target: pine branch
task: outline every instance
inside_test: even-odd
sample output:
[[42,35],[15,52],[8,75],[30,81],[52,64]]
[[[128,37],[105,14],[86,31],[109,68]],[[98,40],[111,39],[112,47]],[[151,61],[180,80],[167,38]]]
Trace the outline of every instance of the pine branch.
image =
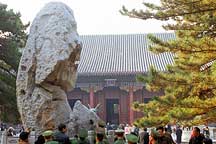
[[211,12],[216,11],[216,8],[212,8],[200,10],[189,12],[176,13],[172,14],[166,14],[164,13],[166,12],[160,13],[165,15],[160,16],[156,13],[144,12],[142,11],[138,12],[135,10],[129,11],[124,7],[125,8],[120,11],[122,15],[124,15],[128,16],[132,18],[136,18],[144,20],[151,19],[164,20],[168,20],[169,18],[181,16],[196,14],[208,12]]

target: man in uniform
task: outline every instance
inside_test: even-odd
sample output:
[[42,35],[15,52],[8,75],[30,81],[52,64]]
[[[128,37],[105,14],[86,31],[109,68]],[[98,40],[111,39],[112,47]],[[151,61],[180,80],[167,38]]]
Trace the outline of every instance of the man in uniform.
[[98,128],[102,130],[102,128],[104,132],[103,141],[105,144],[109,144],[109,142],[108,142],[105,130],[106,124],[103,120],[99,120],[98,123]]
[[124,134],[124,130],[122,129],[117,129],[116,131],[115,129],[115,135],[117,136],[117,140],[113,143],[116,144],[125,144]]
[[104,141],[104,136],[105,132],[103,128],[99,127],[97,128],[96,129],[96,144],[106,144]]
[[78,134],[79,137],[78,144],[90,144],[89,140],[87,139],[88,135],[88,133],[86,129],[80,129],[79,132],[79,136]]
[[137,144],[138,140],[138,137],[136,135],[132,134],[128,134],[127,136],[126,134],[126,137],[128,144]]
[[102,120],[99,120],[98,123],[98,127],[105,128],[106,127],[106,123]]
[[42,134],[45,140],[45,144],[60,144],[58,142],[53,140],[53,132],[54,131],[48,130],[46,131]]

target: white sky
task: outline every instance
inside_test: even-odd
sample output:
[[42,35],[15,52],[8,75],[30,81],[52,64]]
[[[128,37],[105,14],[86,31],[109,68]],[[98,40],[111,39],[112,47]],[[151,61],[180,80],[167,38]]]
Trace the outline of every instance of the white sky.
[[[78,32],[80,35],[95,34],[127,34],[144,33],[148,33],[165,32],[161,26],[162,22],[154,20],[149,20],[145,21],[143,20],[130,18],[126,16],[122,16],[119,12],[123,5],[130,9],[134,8],[139,9],[143,8],[142,4],[143,0],[57,0],[66,3],[74,12],[74,15],[77,22]],[[7,4],[9,9],[12,9],[16,12],[20,12],[22,16],[23,23],[32,22],[34,18],[41,8],[47,3],[54,0],[0,0],[1,3]],[[144,0],[147,1],[153,2],[157,2],[160,0]]]

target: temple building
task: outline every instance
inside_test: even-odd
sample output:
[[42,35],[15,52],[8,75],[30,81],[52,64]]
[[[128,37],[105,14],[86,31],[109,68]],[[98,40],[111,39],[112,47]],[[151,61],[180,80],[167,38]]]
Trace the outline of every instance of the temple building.
[[[139,113],[132,110],[131,106],[132,102],[137,101],[147,103],[154,96],[159,95],[159,93],[154,93],[150,92],[145,89],[145,84],[136,81],[136,76],[140,74],[146,74],[149,70],[150,66],[154,66],[158,71],[166,71],[166,64],[173,64],[173,54],[170,53],[154,54],[148,50],[150,43],[147,37],[147,34],[129,34],[125,35],[87,35],[81,36],[83,47],[81,53],[80,61],[78,67],[78,74],[76,86],[72,91],[68,92],[68,102],[72,108],[76,100],[80,100],[84,105],[94,107],[98,104],[100,104],[98,115],[106,122],[118,124],[121,123],[127,123],[131,124],[135,119],[141,117],[143,113]],[[174,33],[159,33],[154,35],[159,38],[166,41],[175,38]]]

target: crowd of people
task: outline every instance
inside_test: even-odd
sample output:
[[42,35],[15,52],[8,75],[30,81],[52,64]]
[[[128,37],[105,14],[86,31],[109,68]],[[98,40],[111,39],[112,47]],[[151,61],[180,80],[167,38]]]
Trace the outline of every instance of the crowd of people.
[[[58,126],[58,130],[55,132],[51,130],[47,130],[37,137],[37,140],[33,143],[38,144],[90,144],[90,142],[88,138],[88,131],[85,129],[80,129],[78,134],[73,137],[75,138],[70,139],[67,134],[67,128],[65,124],[61,124]],[[116,130],[115,131],[115,141],[112,143],[117,144],[126,144],[124,143],[133,144],[137,144],[139,140],[139,136],[134,133],[132,133],[125,135],[123,129],[118,129]],[[106,126],[105,122],[101,121],[99,121],[97,125],[93,130],[95,134],[94,137],[95,137],[93,143],[98,144],[112,144],[108,141],[107,137]],[[17,144],[30,144],[29,139],[30,131],[24,131],[20,133],[19,138],[19,143]]]
[[[91,127],[91,129],[88,129],[94,132],[93,139],[93,143],[96,144],[152,144],[182,144],[182,128],[179,126],[172,128],[168,126],[164,127],[160,126],[156,128],[148,129],[146,127],[142,128],[139,128],[135,126],[123,125],[116,126],[112,126],[108,123],[106,125],[104,121],[100,120],[95,127]],[[88,136],[88,130],[84,129],[80,129],[78,133],[73,136],[75,137],[71,138],[67,135],[67,128],[65,124],[58,124],[58,131],[47,130],[40,134],[34,143],[37,144],[92,144],[92,140],[91,143]],[[202,134],[198,127],[194,127],[192,131],[190,139],[188,144],[212,144],[212,140],[210,138],[209,128],[204,126]],[[29,129],[21,129],[19,136],[19,144],[30,144],[29,139],[30,134],[31,130]],[[13,128],[9,127],[7,130],[7,136],[13,136],[14,132]],[[108,133],[110,131],[114,132],[113,141],[110,141]]]

